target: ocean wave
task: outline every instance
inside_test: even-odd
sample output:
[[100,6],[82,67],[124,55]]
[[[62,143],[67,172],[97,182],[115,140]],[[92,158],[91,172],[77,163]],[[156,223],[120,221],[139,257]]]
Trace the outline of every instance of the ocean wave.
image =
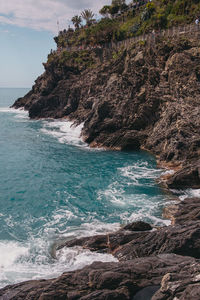
[[83,148],[87,148],[89,146],[81,140],[81,131],[83,127],[83,123],[77,126],[75,126],[73,122],[69,121],[43,121],[43,128],[40,130],[44,133],[50,135],[54,137],[61,143],[65,144],[69,144]]
[[8,107],[0,107],[0,113],[11,113],[25,115],[27,116],[28,115],[28,111],[26,111],[22,108],[17,109]]
[[187,198],[191,198],[195,197],[200,198],[200,189],[195,189],[189,188],[187,189],[181,190],[171,189],[172,192],[178,196],[181,201],[182,201]]
[[43,278],[47,279],[56,277],[60,275],[64,272],[71,271],[82,268],[85,266],[90,264],[95,261],[109,262],[114,261],[118,261],[112,255],[95,253],[91,252],[80,247],[66,248],[66,247],[56,252],[56,259],[51,256],[50,244],[49,246],[43,239],[34,239],[26,243],[3,241],[0,242],[0,289],[8,284],[12,284],[27,280],[41,279]]
[[[120,168],[119,167],[119,172],[120,170],[122,176],[127,178],[128,180],[129,178],[129,185],[143,185],[143,183],[141,180],[146,179],[144,180],[154,179],[158,178],[162,173],[162,170],[156,168],[152,168],[152,166],[150,166],[148,162],[143,161],[139,161],[133,164],[133,165]],[[149,180],[149,183],[147,181],[146,184],[151,184],[152,184]]]

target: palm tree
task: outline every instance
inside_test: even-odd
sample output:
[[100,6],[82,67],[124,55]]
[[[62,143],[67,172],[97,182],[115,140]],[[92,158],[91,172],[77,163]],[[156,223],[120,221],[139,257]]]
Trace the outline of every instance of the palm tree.
[[85,9],[81,14],[82,18],[85,20],[87,25],[90,25],[93,20],[94,14],[90,9]]
[[103,7],[99,12],[102,16],[107,17],[109,16],[110,12],[110,10],[111,6],[106,5],[104,6]]
[[76,29],[79,29],[80,23],[81,25],[82,20],[81,16],[75,15],[71,20],[73,23]]

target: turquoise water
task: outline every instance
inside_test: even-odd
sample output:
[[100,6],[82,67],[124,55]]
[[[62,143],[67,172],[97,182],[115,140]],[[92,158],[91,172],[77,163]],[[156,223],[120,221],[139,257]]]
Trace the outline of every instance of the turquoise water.
[[45,278],[57,276],[64,271],[76,269],[95,260],[109,261],[114,259],[109,255],[97,254],[77,248],[58,251],[56,259],[51,256],[52,245],[60,239],[91,235],[104,232],[108,232],[119,228],[120,224],[142,219],[157,225],[161,225],[165,222],[161,217],[162,209],[168,197],[154,181],[160,176],[161,170],[156,169],[155,158],[144,152],[118,152],[89,149],[80,139],[81,126],[74,128],[70,122],[48,120],[30,121],[26,112],[9,108],[16,98],[23,95],[28,91],[24,89],[0,89],[0,221],[0,286],[33,278]]

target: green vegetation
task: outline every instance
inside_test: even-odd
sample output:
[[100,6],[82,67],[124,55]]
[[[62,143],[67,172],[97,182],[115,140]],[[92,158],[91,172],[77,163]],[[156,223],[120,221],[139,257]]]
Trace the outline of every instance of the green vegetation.
[[78,70],[92,67],[95,63],[95,60],[94,60],[89,52],[85,50],[70,52],[65,50],[61,52],[60,55],[57,55],[56,52],[53,52],[48,55],[48,59],[46,64],[44,64],[44,66],[54,63],[59,66],[63,68],[66,66],[70,66],[70,65],[74,67],[78,67]]
[[81,14],[82,18],[86,21],[86,25],[90,26],[93,22],[95,20],[93,19],[94,15],[93,12],[89,9],[84,10]]
[[74,25],[76,29],[79,29],[80,25],[82,21],[82,20],[81,16],[75,15],[71,20]]
[[[97,22],[94,18],[94,13],[90,10],[84,10],[81,14],[81,16],[74,16],[72,19],[75,29],[70,28],[66,30],[61,31],[57,37],[55,37],[55,41],[59,47],[64,48],[71,47],[92,46],[104,44],[113,41],[121,41],[121,40],[146,33],[152,32],[152,30],[165,29],[170,27],[194,22],[195,18],[200,15],[200,0],[155,0],[139,7],[135,7],[134,0],[132,4],[126,5],[125,0],[112,0],[111,5],[104,6],[100,11],[100,14],[104,17]],[[85,25],[81,25],[82,19],[85,19]]]

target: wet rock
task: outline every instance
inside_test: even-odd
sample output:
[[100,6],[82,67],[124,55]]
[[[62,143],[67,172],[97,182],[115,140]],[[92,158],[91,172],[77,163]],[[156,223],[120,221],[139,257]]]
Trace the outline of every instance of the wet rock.
[[199,221],[200,219],[200,198],[186,198],[186,199],[178,203],[171,206],[165,208],[165,215],[168,214],[168,216],[171,220],[173,225],[176,224],[185,224],[189,221]]
[[138,222],[134,222],[127,225],[123,227],[123,230],[138,231],[147,231],[152,230],[152,226],[149,224],[145,222],[141,221],[136,221]]
[[[73,300],[77,299],[84,300],[111,300],[115,299],[120,300],[138,300],[140,295],[152,295],[160,285],[164,287],[162,277],[169,273],[173,276],[177,275],[184,280],[186,274],[199,274],[200,270],[200,261],[193,258],[179,256],[172,254],[166,254],[150,257],[138,258],[127,262],[115,263],[106,263],[96,262],[80,270],[64,273],[56,279],[30,281],[6,287],[0,290],[0,299],[15,300],[23,299],[24,300],[31,300],[64,299]],[[179,296],[183,295],[189,291],[189,286],[183,286],[184,288],[180,291]],[[166,298],[154,298],[157,299],[172,299],[166,294]],[[188,298],[179,298],[183,300]]]
[[98,235],[89,237],[85,237],[78,239],[74,239],[61,244],[61,245],[57,246],[57,250],[59,250],[64,247],[68,247],[81,246],[84,248],[88,249],[91,251],[96,251],[100,252],[111,253],[121,245],[123,245],[129,243],[130,241],[142,236],[144,237],[148,231],[152,229],[151,225],[147,223],[139,221],[140,222],[134,222],[125,226],[120,230],[116,232],[102,235]]
[[200,258],[200,220],[195,222],[188,222],[183,225],[178,225],[165,227],[148,233],[143,236],[137,238],[124,245],[120,246],[115,252],[114,250],[114,256],[118,258],[121,261],[133,259],[137,257],[143,257],[151,255],[155,255],[163,253],[175,253],[180,255],[191,256],[198,258]]

